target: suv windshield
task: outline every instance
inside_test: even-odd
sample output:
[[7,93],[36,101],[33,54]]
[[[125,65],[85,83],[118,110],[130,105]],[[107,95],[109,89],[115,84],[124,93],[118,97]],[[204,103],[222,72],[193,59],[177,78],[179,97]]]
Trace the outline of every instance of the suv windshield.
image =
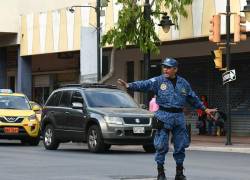
[[26,110],[30,110],[30,106],[29,106],[28,102],[25,97],[19,96],[12,96],[0,95],[0,109],[11,109]]
[[137,108],[138,106],[129,95],[123,92],[119,91],[100,91],[90,90],[92,91],[86,90],[85,93],[88,104],[91,107],[102,107],[121,108]]

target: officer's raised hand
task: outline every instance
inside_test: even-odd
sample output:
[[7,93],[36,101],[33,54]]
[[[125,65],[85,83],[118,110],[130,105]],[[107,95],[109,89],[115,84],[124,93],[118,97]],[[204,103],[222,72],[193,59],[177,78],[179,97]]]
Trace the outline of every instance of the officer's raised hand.
[[117,83],[127,88],[129,87],[128,83],[125,81],[121,79],[119,79],[118,78]]

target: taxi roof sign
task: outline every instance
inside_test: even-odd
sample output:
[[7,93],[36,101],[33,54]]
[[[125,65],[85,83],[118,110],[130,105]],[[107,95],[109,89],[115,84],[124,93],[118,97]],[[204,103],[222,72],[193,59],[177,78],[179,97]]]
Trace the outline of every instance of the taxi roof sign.
[[14,92],[10,89],[0,89],[0,93],[6,93],[9,94]]

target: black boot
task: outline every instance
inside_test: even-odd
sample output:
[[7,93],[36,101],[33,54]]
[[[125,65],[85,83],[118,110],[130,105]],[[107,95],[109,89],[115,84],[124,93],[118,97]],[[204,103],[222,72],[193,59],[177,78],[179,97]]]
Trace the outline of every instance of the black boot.
[[176,173],[175,180],[186,180],[186,177],[183,173],[183,168],[184,170],[183,166],[177,166],[176,169]]
[[166,175],[165,177],[164,166],[163,165],[159,165],[157,166],[158,172],[157,180],[167,180]]

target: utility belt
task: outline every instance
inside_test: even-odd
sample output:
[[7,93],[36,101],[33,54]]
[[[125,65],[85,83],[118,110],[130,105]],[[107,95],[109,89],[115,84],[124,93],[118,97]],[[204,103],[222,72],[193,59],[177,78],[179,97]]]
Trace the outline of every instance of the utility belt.
[[155,129],[159,130],[158,131],[163,129],[164,130],[168,133],[169,133],[169,129],[165,128],[164,126],[164,122],[162,122],[162,121],[157,119],[156,117],[155,119],[156,123],[155,121],[156,125],[155,123]]
[[159,110],[172,113],[179,113],[183,112],[183,109],[181,108],[176,108],[172,107],[170,108],[166,108],[162,106],[159,106]]

